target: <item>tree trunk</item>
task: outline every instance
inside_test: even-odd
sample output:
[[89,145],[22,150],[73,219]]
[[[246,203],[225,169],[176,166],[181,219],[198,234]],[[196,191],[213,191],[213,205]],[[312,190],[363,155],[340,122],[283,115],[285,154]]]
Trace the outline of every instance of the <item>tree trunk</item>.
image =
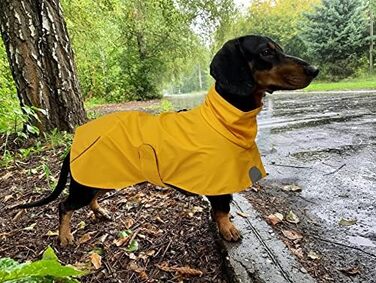
[[33,124],[38,127],[41,132],[47,132],[55,128],[72,132],[76,126],[86,121],[86,114],[84,110],[73,57],[73,53],[68,35],[59,0],[0,0],[0,16],[1,32],[7,52],[13,77],[16,84],[21,106],[33,106],[46,111],[37,111],[40,121],[32,120]]

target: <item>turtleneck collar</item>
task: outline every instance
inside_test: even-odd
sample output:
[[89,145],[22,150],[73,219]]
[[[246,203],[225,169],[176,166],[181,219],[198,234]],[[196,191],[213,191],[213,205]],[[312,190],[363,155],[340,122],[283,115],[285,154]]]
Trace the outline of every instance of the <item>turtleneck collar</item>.
[[214,128],[219,133],[232,142],[244,148],[251,148],[254,144],[257,133],[257,124],[256,115],[260,112],[262,107],[246,112],[241,111],[229,103],[217,93],[214,86],[210,88],[210,89],[204,103],[200,107],[201,113],[210,126]]

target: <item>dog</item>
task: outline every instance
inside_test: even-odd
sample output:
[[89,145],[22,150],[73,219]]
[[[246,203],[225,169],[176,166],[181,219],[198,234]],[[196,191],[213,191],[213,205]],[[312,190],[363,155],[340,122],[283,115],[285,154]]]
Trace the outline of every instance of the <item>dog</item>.
[[282,48],[270,38],[264,36],[248,35],[228,41],[215,55],[210,65],[210,74],[215,80],[215,84],[210,90],[203,104],[189,111],[153,115],[136,111],[110,114],[89,122],[76,130],[71,149],[63,163],[57,186],[51,194],[44,198],[35,202],[18,205],[14,208],[30,208],[44,205],[56,199],[64,189],[70,175],[69,195],[59,206],[59,239],[62,246],[73,243],[70,225],[71,218],[74,211],[89,204],[96,217],[110,219],[107,211],[98,205],[98,197],[111,189],[121,189],[128,186],[147,181],[160,186],[171,186],[190,193],[205,195],[211,204],[213,220],[217,223],[220,234],[226,241],[237,241],[241,238],[240,233],[231,221],[229,216],[232,194],[244,190],[266,175],[255,141],[257,130],[256,117],[262,107],[262,99],[266,94],[278,90],[294,90],[307,87],[318,74],[319,70],[301,59],[285,54]]

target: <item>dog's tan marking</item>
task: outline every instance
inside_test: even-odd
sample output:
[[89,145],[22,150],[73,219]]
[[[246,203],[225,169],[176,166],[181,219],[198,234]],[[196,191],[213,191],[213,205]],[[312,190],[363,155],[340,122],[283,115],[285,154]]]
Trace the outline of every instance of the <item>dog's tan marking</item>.
[[230,220],[229,217],[229,213],[227,213],[219,211],[215,211],[213,215],[214,219],[216,222],[218,226],[219,231],[223,238],[228,241],[236,241],[240,240],[241,236],[239,231],[235,226]]
[[280,87],[287,89],[291,89],[302,88],[306,86],[310,83],[310,79],[305,75],[303,67],[295,63],[291,60],[286,59],[286,61],[281,64],[274,66],[269,70],[255,71],[254,74],[254,78],[258,85],[261,87],[275,86]]
[[73,212],[74,211],[67,211],[62,215],[59,228],[59,239],[62,246],[65,246],[69,244],[72,244],[74,240],[73,236],[71,232],[71,228],[70,223]]
[[98,197],[105,194],[107,192],[103,191],[99,191],[101,192],[98,192],[90,203],[89,205],[94,214],[97,219],[110,220],[111,220],[111,217],[107,211],[101,207],[98,203]]

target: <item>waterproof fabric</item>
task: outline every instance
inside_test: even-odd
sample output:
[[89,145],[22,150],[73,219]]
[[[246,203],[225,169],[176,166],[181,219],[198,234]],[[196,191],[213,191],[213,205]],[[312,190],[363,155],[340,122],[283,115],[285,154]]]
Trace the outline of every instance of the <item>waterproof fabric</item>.
[[156,115],[140,112],[120,112],[104,116],[77,128],[71,149],[70,162],[71,174],[75,180],[86,186],[104,189],[121,189],[139,183],[147,181],[159,186],[172,185],[192,193],[207,195],[218,195],[234,193],[243,190],[262,177],[266,175],[255,140],[257,132],[256,116],[260,112],[260,108],[247,112],[242,112],[223,99],[212,86],[203,104],[189,111],[183,112],[173,112]]

